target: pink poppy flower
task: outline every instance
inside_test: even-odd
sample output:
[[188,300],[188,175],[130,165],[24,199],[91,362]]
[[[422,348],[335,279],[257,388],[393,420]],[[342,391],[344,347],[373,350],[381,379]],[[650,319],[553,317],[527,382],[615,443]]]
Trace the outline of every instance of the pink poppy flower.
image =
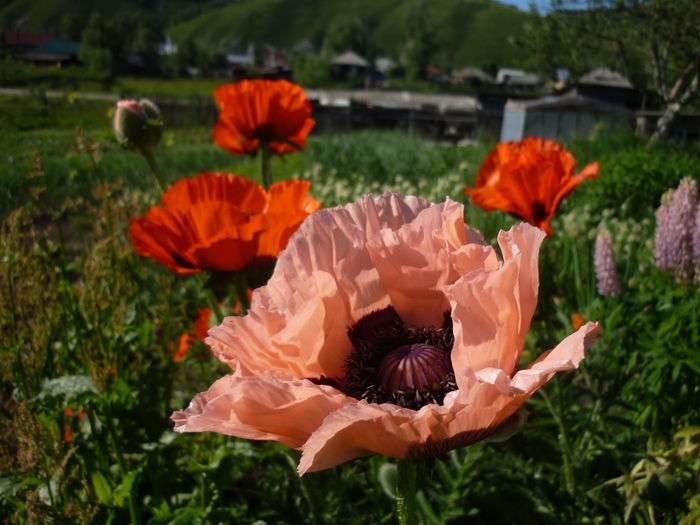
[[317,212],[307,218],[282,252],[268,285],[254,290],[251,308],[245,317],[227,317],[221,325],[210,330],[207,341],[216,356],[234,370],[193,399],[187,409],[172,414],[176,432],[212,431],[250,439],[275,440],[302,451],[299,474],[329,468],[354,458],[378,453],[400,459],[432,456],[482,440],[510,421],[526,400],[557,372],[576,368],[598,333],[598,323],[588,322],[524,370],[516,370],[538,297],[538,252],[545,232],[524,223],[498,235],[502,260],[477,231],[463,224],[463,206],[451,200],[436,205],[417,198],[388,193],[381,196],[368,196],[351,205]]

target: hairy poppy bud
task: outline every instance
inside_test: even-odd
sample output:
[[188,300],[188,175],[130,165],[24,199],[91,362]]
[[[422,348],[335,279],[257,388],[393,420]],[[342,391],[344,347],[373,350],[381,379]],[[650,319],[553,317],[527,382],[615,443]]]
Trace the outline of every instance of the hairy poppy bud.
[[114,130],[117,141],[124,147],[142,153],[151,151],[157,146],[161,139],[164,127],[160,111],[154,103],[147,99],[133,100],[118,100],[113,123]]

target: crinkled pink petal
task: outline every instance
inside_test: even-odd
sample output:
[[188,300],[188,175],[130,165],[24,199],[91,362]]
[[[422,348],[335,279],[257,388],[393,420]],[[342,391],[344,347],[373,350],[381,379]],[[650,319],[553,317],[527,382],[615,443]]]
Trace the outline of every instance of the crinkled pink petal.
[[600,333],[600,325],[596,322],[588,322],[566,338],[556,347],[551,351],[540,356],[537,361],[532,364],[526,369],[518,371],[511,382],[511,387],[524,392],[533,392],[545,383],[557,372],[576,368],[584,357],[586,349],[590,346]]
[[486,437],[503,421],[515,412],[526,398],[525,394],[504,395],[497,386],[482,382],[472,375],[469,390],[452,392],[446,396],[443,405],[430,404],[416,411],[389,404],[371,404],[363,402],[348,405],[330,414],[302,447],[303,453],[298,469],[300,475],[329,468],[354,458],[375,454],[398,458],[430,456],[440,455],[450,449],[475,442]]
[[364,316],[389,305],[390,299],[366,248],[367,241],[384,229],[395,230],[414,220],[421,211],[434,205],[421,199],[386,193],[379,197],[369,196],[347,206],[319,211],[309,216],[290,239],[286,249],[280,254],[273,274],[267,285],[256,290],[248,316],[227,318],[222,325],[211,330],[207,342],[217,357],[242,374],[274,369],[286,371],[297,377],[343,377],[345,360],[351,348],[346,329]]
[[372,454],[380,454],[397,458],[435,456],[454,448],[468,445],[491,435],[515,413],[529,397],[558,371],[576,368],[583,358],[585,351],[594,341],[599,332],[598,323],[588,323],[527,369],[520,371],[512,379],[500,368],[487,368],[474,372],[466,369],[464,376],[464,387],[448,394],[442,405],[427,405],[416,411],[389,404],[376,405],[363,402],[347,405],[330,414],[302,447],[303,453],[298,469],[300,474],[326,469],[351,459]]
[[452,307],[451,311],[455,341],[452,353],[452,361],[457,383],[462,388],[465,369],[477,370],[492,367],[501,369],[510,374],[515,368],[522,350],[525,338],[537,303],[538,277],[537,261],[540,245],[545,236],[541,230],[527,224],[521,224],[506,232],[501,232],[498,237],[503,259],[502,265],[494,271],[485,266],[484,270],[467,273],[452,285],[445,287],[445,293]]
[[307,380],[283,380],[267,375],[252,377],[240,377],[229,375],[218,380],[205,392],[198,394],[185,410],[174,412],[171,417],[175,424],[174,430],[178,432],[201,432],[210,431],[250,439],[279,441],[292,448],[299,448],[327,415],[347,404],[357,402],[329,386],[317,385]]
[[438,326],[442,324],[444,313],[451,308],[441,288],[453,283],[464,273],[483,268],[488,259],[496,263],[495,251],[482,245],[480,233],[465,226],[463,205],[447,199],[445,203],[437,204],[423,210],[409,223],[397,229],[384,228],[374,237],[368,238],[367,249],[383,285],[391,299],[391,303],[405,322],[419,326]]

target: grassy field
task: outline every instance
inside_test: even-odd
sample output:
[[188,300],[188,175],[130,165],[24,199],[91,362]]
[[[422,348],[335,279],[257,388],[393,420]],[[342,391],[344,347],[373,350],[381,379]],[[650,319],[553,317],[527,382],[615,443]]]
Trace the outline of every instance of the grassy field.
[[[118,148],[109,129],[109,107],[103,104],[0,100],[3,115],[0,160],[0,514],[11,523],[317,523],[393,523],[385,457],[360,460],[299,479],[295,471],[298,454],[279,445],[208,434],[174,434],[168,416],[225,372],[198,341],[184,362],[172,362],[179,337],[190,330],[198,310],[207,304],[203,279],[177,277],[151,261],[136,257],[126,234],[127,220],[142,214],[159,195],[141,158]],[[528,423],[507,442],[480,444],[452,452],[422,467],[417,500],[422,521],[430,525],[459,523],[536,524],[585,523],[694,524],[700,516],[700,405],[700,296],[694,283],[680,284],[653,265],[654,212],[662,193],[688,175],[700,180],[700,151],[696,145],[660,145],[649,149],[629,136],[571,143],[580,165],[597,159],[601,164],[601,179],[584,183],[562,206],[540,257],[540,300],[522,360],[528,362],[572,331],[572,314],[602,322],[603,334],[578,371],[561,375],[528,402]],[[363,132],[313,137],[303,152],[272,161],[276,178],[302,177],[312,181],[312,192],[326,207],[348,202],[366,193],[392,189],[440,201],[447,195],[459,201],[492,144],[447,148],[401,132]],[[211,144],[209,128],[168,130],[156,155],[169,181],[204,171],[230,171],[257,178],[257,159],[234,158]],[[591,254],[596,233],[603,226],[612,233],[623,289],[620,297],[604,298],[597,295]],[[467,222],[483,231],[489,241],[516,219],[466,206]]]

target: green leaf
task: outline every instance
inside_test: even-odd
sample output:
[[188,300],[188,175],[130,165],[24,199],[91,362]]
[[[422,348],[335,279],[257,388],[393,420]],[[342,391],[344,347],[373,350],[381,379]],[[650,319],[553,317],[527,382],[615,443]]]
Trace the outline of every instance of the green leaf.
[[379,469],[378,476],[378,480],[385,494],[392,499],[396,499],[397,473],[397,465],[394,463],[384,463]]
[[120,484],[114,492],[113,497],[114,505],[122,507],[124,503],[131,492],[132,487],[138,475],[139,471],[137,470],[133,470],[128,472]]
[[94,489],[99,501],[104,504],[108,505],[112,505],[112,491],[110,486],[106,478],[99,472],[94,472],[91,477]]

